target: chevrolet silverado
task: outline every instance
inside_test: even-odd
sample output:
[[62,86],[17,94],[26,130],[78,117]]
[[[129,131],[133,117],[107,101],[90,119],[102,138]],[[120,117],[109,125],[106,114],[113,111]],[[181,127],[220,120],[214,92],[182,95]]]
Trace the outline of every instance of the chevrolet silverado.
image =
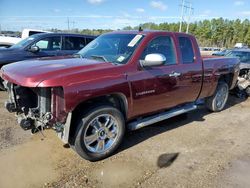
[[219,112],[225,107],[228,98],[229,90],[234,88],[239,72],[238,58],[201,57],[198,45],[194,36],[186,34],[160,31],[118,31],[101,35],[72,57],[49,58],[40,60],[31,60],[14,63],[2,67],[1,74],[5,86],[9,94],[9,98],[5,105],[8,111],[16,113],[19,124],[24,130],[43,130],[47,128],[53,128],[64,142],[72,146],[81,157],[91,161],[96,161],[110,156],[118,147],[122,141],[126,130],[135,130],[155,123],[196,109],[198,101],[203,100],[206,106],[210,111]]

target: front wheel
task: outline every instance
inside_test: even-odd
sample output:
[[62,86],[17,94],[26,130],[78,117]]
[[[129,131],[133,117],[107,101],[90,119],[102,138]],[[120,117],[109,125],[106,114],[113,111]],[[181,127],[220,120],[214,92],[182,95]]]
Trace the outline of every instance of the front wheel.
[[123,138],[125,130],[125,125],[124,118],[121,112],[117,109],[111,106],[100,106],[95,108],[90,109],[88,113],[81,116],[78,122],[78,130],[76,134],[75,143],[75,149],[78,154],[82,157],[88,160],[93,161],[97,161],[105,158],[109,156],[117,149],[121,142]]
[[214,95],[206,99],[206,106],[209,110],[214,112],[218,112],[224,109],[225,106],[227,102],[229,93],[229,88],[227,83],[225,82],[219,82]]

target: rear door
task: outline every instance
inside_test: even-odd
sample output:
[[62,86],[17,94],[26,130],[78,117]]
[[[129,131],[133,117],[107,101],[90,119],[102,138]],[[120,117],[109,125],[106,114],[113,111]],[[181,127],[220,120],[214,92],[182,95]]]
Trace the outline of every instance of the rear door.
[[180,89],[179,97],[181,97],[181,101],[182,103],[191,102],[195,101],[198,97],[201,91],[203,74],[202,59],[200,58],[200,54],[198,46],[195,38],[184,34],[177,34],[177,39],[179,48],[180,58],[180,62],[179,71],[181,74],[180,78],[179,76],[179,80],[181,91]]
[[[186,47],[182,38],[178,38],[171,34],[159,36],[154,38],[150,41],[139,59],[144,60],[146,55],[154,53],[158,53],[162,54],[166,57],[166,61],[164,65],[156,67],[141,68],[141,70],[136,73],[130,75],[129,78],[131,82],[133,93],[133,116],[155,112],[161,110],[170,108],[187,102],[191,102],[195,100],[199,93],[201,85],[201,73],[202,67],[195,60],[193,49],[190,43],[185,43]],[[183,45],[180,49],[174,45],[180,43]],[[191,51],[186,52],[187,48],[191,48]],[[196,76],[198,72],[199,76]]]

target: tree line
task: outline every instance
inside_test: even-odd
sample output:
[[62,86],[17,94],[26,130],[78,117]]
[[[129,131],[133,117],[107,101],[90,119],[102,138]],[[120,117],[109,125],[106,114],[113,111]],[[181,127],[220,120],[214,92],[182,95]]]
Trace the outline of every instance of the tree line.
[[[243,20],[238,19],[234,20],[230,20],[221,18],[216,19],[199,21],[190,23],[189,29],[189,33],[195,35],[198,40],[200,46],[215,47],[224,47],[228,48],[232,47],[237,43],[244,43],[250,46],[250,20],[248,19]],[[149,23],[145,23],[134,27],[128,26],[121,29],[124,30],[138,30],[140,25],[144,29],[160,30],[178,32],[180,23],[168,23],[168,22],[157,24],[151,22]],[[51,29],[51,31],[56,32],[65,32],[78,33],[92,35],[99,35],[113,30],[109,29],[73,29],[69,31],[65,30]],[[182,28],[184,33],[188,24],[184,23]]]
[[[228,48],[232,47],[237,43],[244,43],[250,46],[250,20],[246,19],[242,21],[239,19],[231,20],[220,18],[217,19],[198,21],[190,23],[189,29],[189,33],[195,35],[198,41],[200,46],[219,47],[224,47]],[[168,22],[157,24],[149,22],[151,23],[145,23],[140,25],[144,29],[160,30],[178,32],[180,23],[168,23]],[[96,30],[85,29],[83,30],[77,30],[76,32],[84,34],[92,34],[99,35],[110,31],[112,30],[94,29]],[[129,26],[122,29],[123,30],[139,30],[139,25],[134,27]],[[185,22],[182,27],[184,33],[186,30],[187,24]]]
[[[195,35],[201,47],[202,46],[207,46],[228,47],[226,48],[233,47],[237,43],[244,43],[250,46],[250,22],[247,18],[243,21],[239,20],[241,19],[231,20],[221,18],[217,19],[198,21],[190,24],[189,29],[189,33]],[[142,28],[160,30],[172,31],[176,32],[179,31],[179,23],[169,23],[164,23],[157,24],[153,23],[146,23],[141,25]],[[133,28],[129,27],[123,28],[126,30],[134,29],[138,29],[138,26]],[[182,29],[186,29],[187,25],[185,22]]]

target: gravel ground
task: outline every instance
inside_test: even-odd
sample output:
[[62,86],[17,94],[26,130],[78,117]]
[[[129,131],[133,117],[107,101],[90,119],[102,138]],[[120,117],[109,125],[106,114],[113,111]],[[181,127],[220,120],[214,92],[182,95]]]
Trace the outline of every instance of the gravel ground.
[[[0,169],[4,169],[0,177],[0,187],[67,187],[144,187],[220,187],[250,187],[250,111],[250,99],[244,101],[231,96],[226,110],[219,113],[210,113],[203,108],[190,113],[186,116],[181,116],[132,132],[126,133],[125,140],[117,153],[111,157],[102,161],[92,163],[82,159],[71,149],[65,148],[62,143],[56,136],[53,131],[45,131],[45,138],[40,134],[31,136],[29,132],[23,131],[17,124],[14,115],[8,113],[2,106],[0,109],[0,120],[1,124],[0,129]],[[6,93],[0,91],[0,103],[3,103],[7,97]]]

